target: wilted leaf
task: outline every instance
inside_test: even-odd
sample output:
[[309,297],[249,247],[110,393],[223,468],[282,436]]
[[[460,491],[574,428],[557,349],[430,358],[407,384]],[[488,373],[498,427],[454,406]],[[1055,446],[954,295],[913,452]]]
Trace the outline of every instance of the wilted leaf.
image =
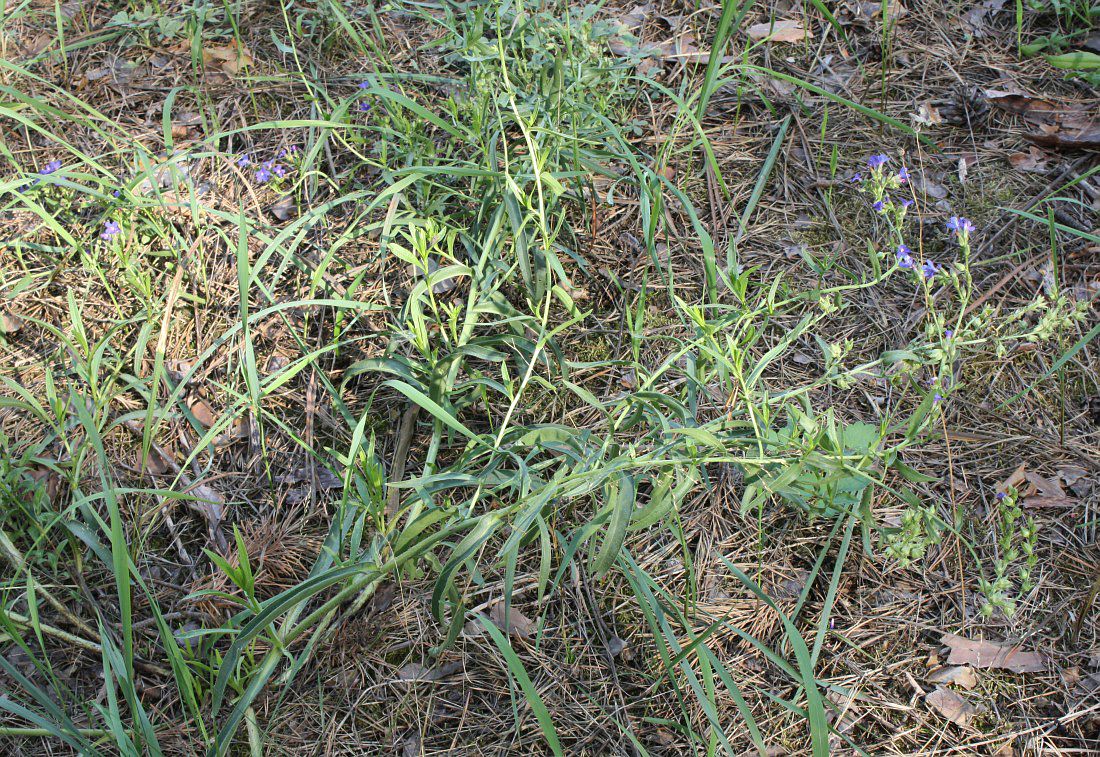
[[296,205],[293,195],[288,193],[265,209],[278,220],[283,221],[289,220],[295,215]]
[[1057,482],[1045,478],[1033,472],[1027,470],[1026,464],[1022,464],[1006,479],[999,485],[998,491],[1005,492],[1010,487],[1016,488],[1019,493],[1022,504],[1029,507],[1062,507],[1072,505],[1074,500],[1068,496]]
[[22,319],[7,312],[0,312],[0,333],[7,335],[12,335],[18,333],[23,327],[23,321]]
[[956,684],[967,690],[974,688],[977,684],[977,678],[973,669],[968,665],[960,666],[941,666],[930,672],[926,678],[930,683],[945,684]]
[[1006,0],[985,0],[964,13],[964,19],[973,32],[974,36],[983,36],[987,28],[986,22],[989,17],[1003,10]]
[[950,653],[947,661],[948,665],[969,665],[975,668],[999,668],[1018,673],[1045,671],[1047,666],[1043,656],[1036,652],[1023,651],[1020,647],[995,642],[971,640],[954,634],[943,634],[942,643],[949,647]]
[[987,99],[1004,110],[1018,115],[1035,129],[1022,135],[1030,141],[1047,146],[1070,148],[1091,149],[1100,147],[1100,107],[1095,103],[1078,105],[1074,104],[1061,104],[1045,99],[1033,97],[1024,93],[991,89],[984,92]]
[[912,115],[911,118],[916,124],[926,126],[935,126],[943,123],[943,119],[938,109],[929,100],[920,105],[917,113]]
[[525,616],[513,605],[509,607],[507,624],[505,624],[504,614],[505,603],[501,600],[491,608],[489,615],[490,620],[501,630],[505,630],[506,625],[508,633],[518,638],[529,638],[536,629],[536,624]]
[[912,170],[910,173],[910,182],[914,189],[919,193],[938,200],[946,198],[948,193],[944,185],[933,180],[927,176],[925,172],[918,170]]
[[812,33],[803,27],[801,20],[797,19],[777,20],[773,23],[762,23],[754,25],[748,28],[747,33],[750,39],[754,41],[767,40],[771,42],[781,42],[792,43],[801,41],[808,37],[812,38]]
[[213,410],[210,405],[205,399],[199,397],[191,400],[188,405],[189,409],[199,423],[208,428],[214,424],[215,418]]
[[411,681],[438,681],[446,678],[462,670],[462,663],[456,661],[433,667],[429,667],[417,662],[411,662],[399,669],[395,680],[404,682]]
[[1027,153],[1019,152],[1008,155],[1008,161],[1011,166],[1017,170],[1024,172],[1030,172],[1043,173],[1049,171],[1049,166],[1042,151],[1032,145]]
[[203,47],[203,60],[205,65],[214,65],[229,74],[236,74],[244,68],[253,64],[253,58],[248,50],[243,45],[235,45]]
[[926,703],[950,721],[964,727],[968,725],[979,711],[974,705],[957,693],[949,689],[938,687],[925,696]]

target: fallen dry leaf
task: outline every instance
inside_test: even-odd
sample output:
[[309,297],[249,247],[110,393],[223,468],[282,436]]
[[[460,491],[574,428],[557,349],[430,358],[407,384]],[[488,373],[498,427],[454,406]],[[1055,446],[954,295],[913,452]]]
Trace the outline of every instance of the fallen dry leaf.
[[1020,647],[996,642],[971,640],[961,636],[947,633],[942,636],[942,643],[949,647],[950,653],[946,663],[950,665],[969,665],[975,668],[999,668],[1018,673],[1045,671],[1047,666],[1044,657],[1036,652],[1023,651]]
[[450,663],[437,667],[429,667],[417,662],[412,662],[403,666],[398,670],[394,680],[398,682],[425,681],[438,681],[452,675],[462,668],[460,663]]
[[1025,506],[1034,508],[1049,507],[1063,507],[1072,505],[1075,501],[1068,496],[1058,483],[1045,478],[1027,469],[1026,464],[1021,464],[1012,474],[999,485],[998,491],[1005,492],[1010,487],[1016,488],[1019,493],[1021,504]]
[[929,682],[939,684],[955,684],[969,690],[977,686],[977,678],[973,669],[968,665],[960,666],[941,666],[930,672],[926,678]]
[[808,37],[812,38],[812,32],[803,27],[801,20],[797,19],[778,20],[773,23],[762,23],[754,25],[748,28],[747,33],[750,39],[754,41],[768,40],[770,42],[781,42],[792,43],[801,41]]
[[[536,629],[536,624],[521,613],[513,604],[509,607],[507,625],[507,633],[519,638],[529,638]],[[505,630],[504,611],[505,603],[502,601],[495,604],[491,609],[489,615],[490,620],[501,630]]]
[[296,205],[293,195],[288,193],[265,209],[278,220],[283,221],[288,220],[295,215]]
[[943,123],[943,119],[937,107],[930,102],[932,101],[926,101],[920,105],[917,113],[912,115],[911,118],[916,125],[931,126],[939,125]]
[[950,721],[965,728],[979,712],[978,708],[956,692],[942,687],[938,687],[925,696],[925,702]]
[[986,18],[1002,11],[1007,0],[985,0],[964,13],[964,19],[976,37],[984,36],[987,30]]
[[1023,92],[988,89],[983,92],[987,99],[1005,111],[1019,115],[1033,130],[1022,134],[1027,140],[1046,146],[1075,149],[1091,149],[1100,148],[1100,103],[1094,102],[1086,104],[1061,104],[1048,100],[1031,96]]
[[190,401],[188,406],[190,411],[199,423],[208,428],[214,424],[215,418],[213,410],[209,403],[204,399],[200,397],[196,397]]
[[[614,54],[623,57],[635,57],[652,60],[698,64],[709,63],[710,51],[702,51],[696,46],[694,36],[690,33],[681,33],[682,16],[658,16],[674,33],[672,37],[660,43],[642,43],[633,34],[642,28],[648,19],[654,16],[655,6],[651,3],[636,7],[619,19],[620,34],[609,39],[609,47]],[[722,63],[731,62],[734,56],[723,56]]]
[[18,333],[23,327],[23,319],[6,312],[0,312],[0,333],[7,335],[12,335]]
[[1027,153],[1019,152],[1008,155],[1008,163],[1015,169],[1024,172],[1030,172],[1043,173],[1049,171],[1049,166],[1043,153],[1036,146],[1031,146]]
[[229,74],[239,73],[242,69],[253,64],[252,56],[246,47],[235,45],[203,47],[203,60],[205,65],[215,65],[223,71]]

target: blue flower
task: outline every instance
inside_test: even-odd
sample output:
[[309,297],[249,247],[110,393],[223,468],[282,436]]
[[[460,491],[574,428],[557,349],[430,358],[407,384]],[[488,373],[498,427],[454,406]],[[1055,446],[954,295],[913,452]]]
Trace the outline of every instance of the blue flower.
[[868,167],[873,170],[881,169],[889,160],[889,156],[885,154],[878,154],[870,157],[867,162]]
[[237,166],[244,168],[251,164],[251,160],[248,154],[242,154],[236,161]]
[[912,269],[914,266],[914,261],[912,257],[911,250],[904,244],[900,244],[896,251],[896,255],[898,266],[903,269]]
[[851,177],[851,183],[859,183],[863,178],[862,173],[858,172]]
[[966,236],[976,228],[972,224],[967,218],[952,216],[947,223],[947,228],[958,236]]
[[902,166],[899,171],[898,176],[899,182],[904,183],[908,181],[910,177],[910,175],[906,167]]
[[999,501],[1003,500],[1007,497],[1007,493],[1005,492],[997,492],[996,495],[996,499]]
[[874,203],[872,207],[876,212],[881,213],[885,212],[886,208],[886,204],[883,200],[879,200]]
[[269,181],[272,177],[272,173],[269,169],[265,167],[261,167],[255,174],[255,180],[259,183],[265,183]]
[[934,393],[934,402],[939,402],[943,400],[944,399],[942,395],[938,393]]
[[107,221],[104,226],[104,230],[100,233],[100,238],[106,241],[109,241],[121,233],[121,226],[115,221]]
[[949,329],[944,332],[946,338],[952,338],[954,334],[953,330]]
[[286,174],[286,170],[283,166],[279,164],[275,164],[270,169],[273,174],[279,178],[283,178]]
[[62,167],[62,162],[59,160],[54,160],[47,163],[39,172],[40,175],[48,175],[54,173]]
[[359,102],[357,106],[358,111],[363,113],[371,111],[371,105],[366,102]]
[[363,90],[369,89],[373,85],[368,81],[363,81],[358,84],[358,89]]
[[121,191],[117,189],[112,192],[112,196],[116,198],[120,197]]
[[936,265],[931,260],[924,262],[921,267],[921,272],[925,279],[932,279],[936,274],[938,270]]
[[913,205],[914,201],[909,198],[904,198],[901,200],[901,204],[904,209],[908,209],[909,207]]

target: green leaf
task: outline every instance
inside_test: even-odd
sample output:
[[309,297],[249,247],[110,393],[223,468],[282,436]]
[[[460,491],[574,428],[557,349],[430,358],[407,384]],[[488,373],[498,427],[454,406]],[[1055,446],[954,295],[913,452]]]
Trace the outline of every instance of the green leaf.
[[1052,56],[1046,56],[1046,61],[1057,68],[1084,71],[1095,71],[1100,70],[1100,55],[1087,51],[1075,51],[1075,52]]

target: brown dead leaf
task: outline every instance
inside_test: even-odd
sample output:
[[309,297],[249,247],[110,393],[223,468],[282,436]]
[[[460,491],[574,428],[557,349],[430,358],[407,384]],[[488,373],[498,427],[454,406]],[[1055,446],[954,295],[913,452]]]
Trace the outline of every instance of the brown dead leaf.
[[923,126],[935,126],[943,123],[943,119],[937,107],[930,101],[926,101],[920,105],[917,113],[912,115],[911,118],[915,124]]
[[969,665],[975,668],[999,668],[1018,673],[1046,671],[1047,666],[1044,657],[1036,652],[1023,651],[1020,647],[995,642],[974,640],[948,633],[942,636],[942,643],[949,647],[950,653],[946,663],[950,665]]
[[0,312],[0,333],[9,336],[18,333],[23,327],[24,323],[22,319],[7,312]]
[[203,47],[203,60],[205,65],[214,65],[226,73],[233,75],[238,73],[244,68],[253,65],[253,59],[248,49],[242,45],[229,45],[225,46]]
[[968,726],[972,719],[979,713],[979,709],[963,697],[952,690],[941,687],[937,688],[925,696],[926,703],[950,721],[964,727]]
[[1008,162],[1015,169],[1024,172],[1029,172],[1044,173],[1049,170],[1049,166],[1045,158],[1044,153],[1034,146],[1031,146],[1026,154],[1022,152],[1012,153],[1008,156]]
[[1006,492],[1010,486],[1016,488],[1019,493],[1021,503],[1025,506],[1034,508],[1049,507],[1064,507],[1074,504],[1074,500],[1068,496],[1059,484],[1035,473],[1027,470],[1026,464],[1021,464],[1009,477],[999,485],[998,492]]
[[430,681],[439,681],[461,670],[461,663],[450,663],[437,667],[429,667],[417,662],[410,662],[399,669],[395,677],[395,682]]
[[145,461],[144,472],[149,475],[159,476],[168,473],[172,468],[162,455],[163,450],[155,449],[150,449],[148,456]]
[[[507,629],[508,633],[518,638],[528,638],[536,631],[536,624],[521,613],[513,604],[508,610]],[[504,608],[506,603],[499,601],[490,609],[489,618],[500,630],[505,630]]]
[[188,407],[191,412],[199,423],[208,428],[214,424],[215,420],[214,411],[208,402],[204,399],[200,397],[196,397],[189,402]]
[[288,356],[277,354],[270,355],[265,364],[265,372],[269,374],[277,373],[286,368],[289,364],[289,360]]
[[777,42],[794,43],[813,36],[811,31],[804,28],[800,19],[777,20],[773,23],[762,23],[754,25],[748,28],[747,33],[751,41],[766,40],[770,42]]
[[984,36],[988,28],[987,18],[1003,10],[1007,0],[985,0],[964,13],[964,19],[966,23],[970,28],[975,37],[979,37]]
[[939,684],[955,684],[967,690],[973,689],[977,684],[977,678],[973,669],[968,665],[960,666],[941,666],[931,671],[926,678],[929,682]]
[[1023,92],[988,89],[983,92],[989,101],[1006,111],[1020,116],[1022,120],[1033,128],[1022,135],[1028,140],[1044,146],[1073,149],[1100,149],[1100,103],[1094,102],[1082,104],[1062,104],[1029,95]]
[[296,205],[293,195],[288,193],[265,209],[278,220],[282,221],[286,221],[295,215]]

